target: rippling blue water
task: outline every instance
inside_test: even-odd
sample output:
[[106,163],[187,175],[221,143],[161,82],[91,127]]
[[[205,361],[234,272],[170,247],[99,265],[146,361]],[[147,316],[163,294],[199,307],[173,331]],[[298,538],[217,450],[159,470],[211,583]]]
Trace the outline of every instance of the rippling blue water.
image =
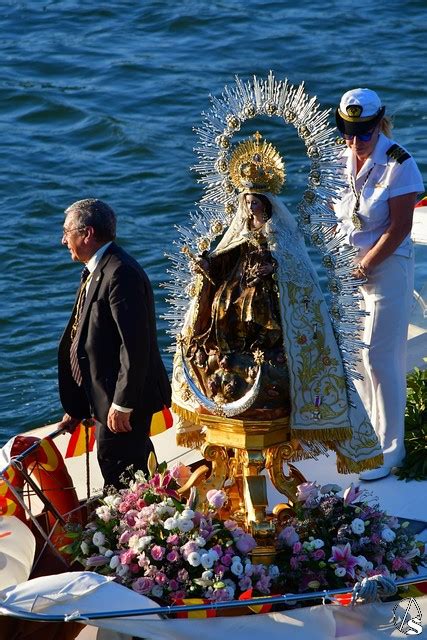
[[[308,92],[317,96],[323,107],[333,107],[343,91],[354,86],[368,86],[377,90],[395,119],[395,137],[413,153],[425,177],[427,168],[427,111],[424,75],[426,54],[425,37],[426,10],[424,0],[390,0],[386,3],[343,0],[318,2],[238,0],[112,0],[108,3],[68,0],[2,1],[0,42],[1,66],[0,137],[2,146],[0,263],[1,273],[0,443],[16,432],[54,421],[61,415],[56,383],[56,346],[70,311],[80,271],[60,243],[64,208],[79,198],[95,196],[107,200],[119,215],[119,242],[143,263],[155,287],[158,313],[165,312],[164,291],[157,286],[167,278],[164,254],[174,237],[174,224],[183,222],[201,194],[191,170],[195,141],[192,126],[200,121],[200,113],[208,107],[208,93],[220,94],[225,84],[232,84],[235,77],[266,76],[269,70],[295,84],[305,81]],[[299,200],[305,166],[302,148],[295,145],[290,134],[286,201],[291,207]],[[417,247],[417,285],[427,280],[427,248]],[[168,345],[164,321],[158,321],[161,347]],[[277,121],[272,135],[284,135],[285,128]]]

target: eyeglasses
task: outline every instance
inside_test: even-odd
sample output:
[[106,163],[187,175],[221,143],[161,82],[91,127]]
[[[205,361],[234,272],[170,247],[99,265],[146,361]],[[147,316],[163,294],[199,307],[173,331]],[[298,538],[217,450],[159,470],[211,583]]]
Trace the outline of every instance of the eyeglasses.
[[359,141],[365,142],[370,141],[375,131],[375,129],[372,130],[364,134],[362,134],[352,135],[343,133],[343,138],[346,140],[353,140],[355,136]]
[[87,227],[83,226],[79,226],[81,227],[76,227],[67,229],[63,228],[63,233],[62,235],[66,237],[73,231],[77,230],[81,231],[85,229]]

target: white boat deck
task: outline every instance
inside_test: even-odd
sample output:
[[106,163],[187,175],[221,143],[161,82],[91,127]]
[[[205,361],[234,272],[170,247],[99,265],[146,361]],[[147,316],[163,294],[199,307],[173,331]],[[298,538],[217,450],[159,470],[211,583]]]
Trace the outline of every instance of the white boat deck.
[[[427,506],[425,500],[427,489],[427,481],[412,481],[408,483],[400,480],[394,475],[372,482],[360,482],[357,474],[342,475],[337,472],[335,462],[335,453],[328,456],[321,456],[316,460],[311,459],[296,464],[307,480],[316,481],[320,484],[335,483],[345,488],[351,483],[361,484],[378,498],[380,506],[390,514],[401,518],[419,521],[420,537],[426,540],[427,530],[423,530],[422,523],[427,523]],[[409,373],[415,367],[422,369],[427,367],[427,346],[426,313],[419,303],[414,309],[408,336],[408,348],[407,369]],[[159,462],[164,460],[170,463],[179,460],[186,464],[190,464],[200,459],[200,453],[196,450],[190,450],[177,446],[175,442],[175,427],[153,438]],[[85,456],[67,459],[67,465],[72,476],[80,499],[85,499],[87,495],[85,465]],[[131,637],[114,631],[98,630],[94,627],[85,626],[78,636],[78,640],[118,640]],[[91,495],[101,492],[103,483],[95,455],[91,455],[90,474]],[[284,501],[284,497],[278,493],[268,480],[268,492],[269,504],[271,508],[276,504]],[[42,437],[54,431],[56,425],[49,425],[30,432],[30,434]],[[64,455],[69,437],[66,433],[54,441]],[[348,639],[361,638],[361,635],[355,635]],[[370,638],[375,636],[362,634],[364,638]],[[37,507],[34,501],[31,506]]]

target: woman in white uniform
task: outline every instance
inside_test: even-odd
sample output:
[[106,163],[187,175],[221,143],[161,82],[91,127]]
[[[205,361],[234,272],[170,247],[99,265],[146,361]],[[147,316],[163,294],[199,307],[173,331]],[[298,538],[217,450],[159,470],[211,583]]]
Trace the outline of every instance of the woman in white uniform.
[[345,234],[348,243],[358,248],[358,262],[355,266],[354,276],[366,281],[361,287],[366,315],[364,330],[364,341],[369,347],[363,352],[362,373],[365,379],[357,383],[358,391],[367,410],[382,447],[384,458],[384,466],[360,473],[361,480],[374,480],[389,475],[393,467],[399,465],[404,457],[404,416],[406,400],[406,342],[413,288],[413,249],[410,237],[413,211],[417,196],[424,189],[421,175],[415,162],[408,152],[390,139],[391,124],[377,94],[367,88],[358,88],[345,92],[336,111],[337,126],[346,142],[344,172],[347,185],[343,190],[340,201],[335,204],[339,230]]

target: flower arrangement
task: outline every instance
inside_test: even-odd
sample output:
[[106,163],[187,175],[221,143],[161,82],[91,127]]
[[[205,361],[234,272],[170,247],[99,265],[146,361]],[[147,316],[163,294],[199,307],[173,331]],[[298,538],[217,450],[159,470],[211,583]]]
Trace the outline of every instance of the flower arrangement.
[[138,470],[127,488],[109,493],[95,510],[84,530],[74,533],[74,541],[70,550],[73,556],[87,568],[113,577],[121,583],[146,596],[157,598],[169,604],[181,599],[198,597],[214,602],[236,599],[250,588],[255,594],[268,595],[273,578],[279,573],[277,567],[252,564],[248,554],[256,545],[255,540],[232,520],[221,521],[216,514],[224,505],[227,496],[222,491],[212,490],[207,493],[208,509],[205,513],[196,510],[197,495],[193,492],[184,504],[176,490],[188,479],[189,469],[180,463],[169,471],[163,464],[148,479]]
[[299,484],[296,505],[278,530],[276,563],[268,566],[252,563],[250,555],[257,542],[233,520],[220,520],[220,513],[227,499],[223,491],[212,490],[207,493],[208,508],[203,512],[196,510],[197,496],[193,489],[187,501],[183,501],[177,490],[189,479],[190,470],[181,463],[169,470],[163,464],[147,478],[139,471],[135,473],[127,488],[109,492],[92,514],[85,529],[69,534],[75,539],[68,551],[87,568],[109,576],[137,592],[169,604],[191,598],[201,598],[211,603],[273,593],[299,593],[352,586],[365,577],[383,575],[391,578],[408,577],[416,573],[420,564],[425,565],[424,545],[408,533],[408,522],[400,523],[397,518],[387,515],[368,492],[352,485],[341,496],[342,488],[333,484],[321,486],[314,482]]
[[307,482],[299,485],[294,515],[288,518],[278,537],[278,551],[277,562],[280,572],[278,583],[281,591],[297,593],[352,586],[365,577],[380,575],[392,578],[408,577],[416,573],[418,565],[425,564],[424,545],[407,532],[408,522],[401,523],[381,510],[376,500],[366,491],[352,485],[340,496],[341,489],[338,485],[330,484],[320,487],[316,482]]

